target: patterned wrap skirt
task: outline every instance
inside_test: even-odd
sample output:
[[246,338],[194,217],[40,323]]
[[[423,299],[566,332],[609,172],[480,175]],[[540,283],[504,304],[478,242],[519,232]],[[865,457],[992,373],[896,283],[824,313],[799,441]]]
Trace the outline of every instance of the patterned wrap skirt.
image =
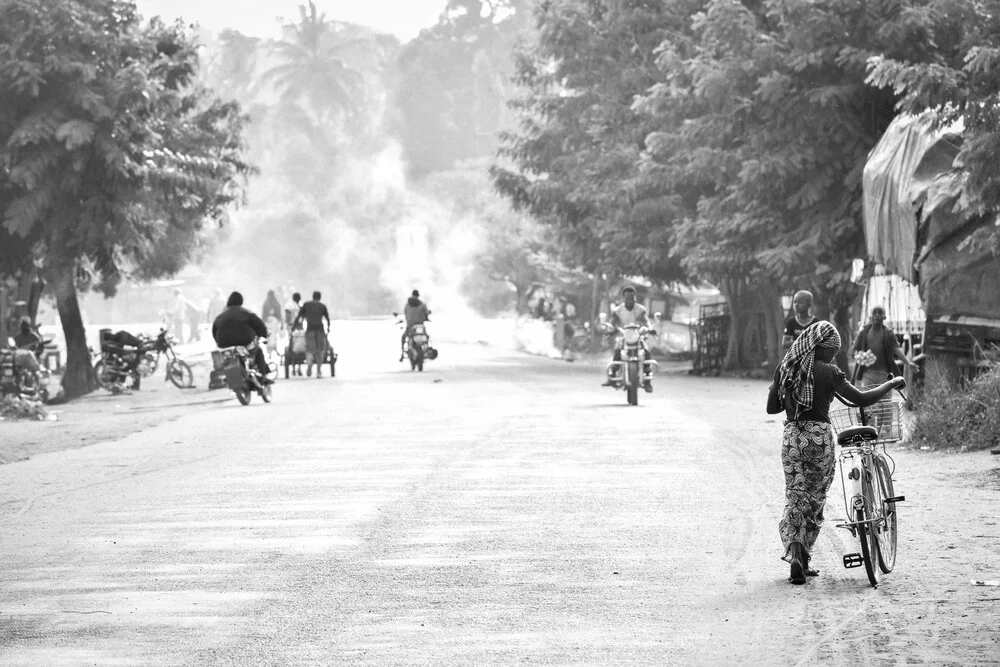
[[835,475],[835,447],[832,429],[830,423],[813,421],[785,421],[781,456],[784,473],[786,502],[779,529],[784,549],[783,560],[789,560],[789,548],[791,543],[799,541],[809,553],[817,538],[824,519],[824,510],[827,494]]

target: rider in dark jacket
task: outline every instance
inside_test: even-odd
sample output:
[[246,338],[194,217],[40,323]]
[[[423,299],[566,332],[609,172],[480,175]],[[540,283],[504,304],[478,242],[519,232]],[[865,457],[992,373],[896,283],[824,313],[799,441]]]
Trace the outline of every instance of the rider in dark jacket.
[[[266,338],[268,334],[266,326],[260,317],[242,306],[243,298],[240,293],[234,291],[230,295],[224,310],[214,321],[212,327],[212,334],[217,344],[221,348],[236,346],[249,346],[258,337]],[[255,345],[253,351],[254,362],[262,376],[262,380],[267,383],[273,382],[266,377],[270,370],[263,351],[260,345]]]

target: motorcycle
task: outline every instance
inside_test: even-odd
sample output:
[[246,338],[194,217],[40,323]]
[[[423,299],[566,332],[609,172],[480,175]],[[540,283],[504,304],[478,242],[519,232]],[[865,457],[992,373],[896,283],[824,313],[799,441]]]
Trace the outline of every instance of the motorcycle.
[[[407,343],[405,353],[411,365],[411,370],[423,371],[424,362],[428,360],[435,360],[438,356],[438,351],[429,344],[429,337],[424,324],[414,324],[410,329],[407,339]],[[403,320],[398,320],[396,325],[401,325],[405,331],[406,325]],[[399,316],[395,312],[394,316]]]
[[0,350],[0,395],[9,395],[36,401],[47,402],[49,398],[48,386],[50,381],[49,370],[38,363],[38,356],[44,352],[44,342],[37,345],[36,349],[17,348],[13,338],[8,338],[8,349]]
[[657,362],[651,358],[649,349],[645,342],[646,337],[654,330],[644,326],[633,324],[618,328],[623,343],[620,361],[613,361],[608,364],[607,370],[610,386],[616,389],[625,389],[628,405],[638,405],[638,392],[641,385],[648,391],[652,390],[651,384],[653,375],[658,366]]
[[161,329],[155,338],[144,336],[128,336],[125,341],[111,340],[110,330],[101,330],[101,348],[100,357],[95,361],[94,368],[98,383],[101,387],[116,394],[124,391],[127,382],[131,379],[131,388],[136,390],[140,388],[141,380],[154,374],[159,366],[161,355],[167,359],[165,381],[169,381],[179,388],[193,387],[193,373],[191,367],[177,356],[173,348],[175,342],[165,329]]
[[[258,393],[265,403],[270,403],[272,396],[272,384],[262,382],[262,376],[253,360],[253,350],[260,345],[260,338],[247,346],[236,346],[223,348],[212,352],[215,368],[223,374],[226,384],[235,394],[241,405],[248,406],[254,392]],[[271,371],[276,371],[276,365]]]

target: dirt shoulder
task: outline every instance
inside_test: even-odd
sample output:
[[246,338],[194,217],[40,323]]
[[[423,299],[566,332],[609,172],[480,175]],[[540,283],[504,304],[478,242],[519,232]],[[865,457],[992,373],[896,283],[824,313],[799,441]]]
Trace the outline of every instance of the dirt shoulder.
[[0,421],[0,464],[22,461],[44,453],[77,448],[101,442],[117,440],[197,410],[233,399],[232,393],[225,389],[208,390],[209,363],[205,358],[190,361],[193,370],[195,387],[187,389],[179,389],[165,380],[162,371],[145,379],[140,390],[117,395],[99,389],[86,396],[64,404],[46,406],[49,417],[46,421]]

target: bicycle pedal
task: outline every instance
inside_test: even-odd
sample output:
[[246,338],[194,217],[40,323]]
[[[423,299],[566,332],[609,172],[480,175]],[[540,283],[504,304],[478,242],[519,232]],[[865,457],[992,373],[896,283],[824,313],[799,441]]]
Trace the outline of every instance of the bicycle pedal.
[[888,503],[892,503],[901,502],[905,501],[905,496],[895,496],[897,497],[886,498],[884,502]]
[[845,568],[854,568],[862,566],[864,562],[862,555],[859,553],[852,553],[843,555],[843,563]]

